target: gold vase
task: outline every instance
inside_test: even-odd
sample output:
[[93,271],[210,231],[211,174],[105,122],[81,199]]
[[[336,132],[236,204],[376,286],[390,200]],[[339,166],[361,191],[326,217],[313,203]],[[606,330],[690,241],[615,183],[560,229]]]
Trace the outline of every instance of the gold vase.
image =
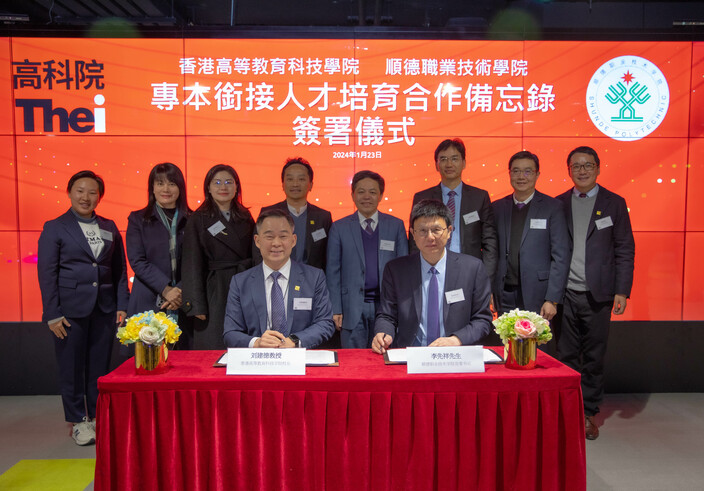
[[165,372],[168,368],[168,349],[165,343],[158,345],[151,345],[138,341],[135,344],[135,364],[137,374],[156,374]]
[[534,369],[536,365],[537,351],[537,340],[533,338],[525,339],[514,338],[516,339],[509,339],[508,345],[505,348],[506,351],[505,362],[506,367],[511,369],[522,370]]

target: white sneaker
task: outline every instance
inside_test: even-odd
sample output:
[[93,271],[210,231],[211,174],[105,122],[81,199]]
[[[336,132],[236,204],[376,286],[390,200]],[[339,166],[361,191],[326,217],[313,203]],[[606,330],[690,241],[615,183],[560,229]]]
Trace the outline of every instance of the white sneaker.
[[94,427],[91,421],[87,417],[84,417],[82,422],[73,424],[72,436],[74,440],[77,445],[84,446],[89,445],[95,443],[95,432]]

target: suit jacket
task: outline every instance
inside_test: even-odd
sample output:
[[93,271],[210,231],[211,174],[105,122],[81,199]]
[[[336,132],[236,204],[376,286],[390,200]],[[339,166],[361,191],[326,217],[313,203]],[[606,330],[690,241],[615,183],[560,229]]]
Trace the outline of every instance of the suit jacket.
[[[126,246],[128,260],[135,274],[128,309],[128,316],[150,310],[159,311],[156,300],[166,286],[170,285],[172,280],[169,247],[170,234],[157,215],[153,215],[148,221],[144,220],[145,209],[131,212],[128,218],[128,223],[126,235]],[[177,226],[176,242],[178,263],[176,275],[177,282],[180,286],[181,275],[180,266],[182,253],[184,232],[187,220],[187,216],[179,214]]]
[[[343,329],[353,330],[360,321],[364,299],[365,269],[365,259],[358,213],[354,213],[334,222],[330,230],[327,259],[327,281],[334,314],[343,314]],[[380,240],[392,241],[394,245],[393,251],[379,249],[378,274],[380,285],[382,281],[384,268],[391,259],[408,254],[408,245],[403,222],[398,218],[379,212],[379,220],[377,228]]]
[[[286,314],[286,319],[290,333],[298,335],[302,347],[311,348],[330,338],[335,330],[332,318],[332,311],[324,273],[320,269],[292,261],[290,274]],[[267,329],[267,311],[265,285],[263,266],[259,265],[247,271],[235,275],[230,283],[224,327],[224,344],[229,347],[247,347],[253,337],[260,337]],[[310,310],[300,310],[293,307],[295,298],[312,298],[312,306]]]
[[[460,230],[452,233],[460,233],[460,252],[470,255],[482,260],[491,279],[495,278],[498,256],[498,241],[494,217],[488,192],[482,189],[462,183],[462,187],[460,211]],[[443,202],[441,185],[439,184],[415,194],[413,200],[413,205],[424,199],[434,199]],[[465,222],[464,217],[475,211],[479,216],[479,220],[468,223]],[[409,232],[409,243],[411,251],[418,251],[413,236]]]
[[42,321],[46,322],[63,317],[72,318],[88,317],[96,305],[105,313],[127,310],[129,297],[126,261],[122,237],[113,221],[96,215],[99,228],[111,235],[112,241],[103,236],[104,246],[100,256],[96,259],[93,254],[75,215],[70,210],[57,218],[46,222],[38,242],[38,256],[37,269],[43,307]]
[[[492,317],[490,306],[491,288],[489,278],[481,261],[471,256],[447,251],[447,258],[444,291],[448,292],[459,289],[463,290],[464,300],[448,304],[446,297],[443,302],[443,312],[445,336],[456,335],[464,346],[476,343],[489,333]],[[416,252],[389,262],[385,269],[381,295],[381,303],[375,319],[375,334],[382,332],[394,338],[391,348],[404,348],[413,345],[422,319],[422,278],[420,253]]]
[[[562,303],[570,265],[570,242],[563,207],[561,202],[536,190],[528,208],[526,220],[522,233],[519,254],[520,282],[525,309],[538,313],[546,300],[557,303]],[[512,194],[492,203],[497,225],[499,248],[497,273],[494,283],[494,298],[500,308],[501,293],[507,272],[511,230],[511,217],[514,203]],[[543,220],[545,225],[541,228],[541,224],[533,220]]]
[[[630,296],[633,281],[635,246],[630,219],[625,200],[620,196],[600,186],[596,198],[593,212],[589,222],[586,243],[585,271],[588,288],[597,302],[611,302],[615,294]],[[572,246],[573,243],[572,189],[556,197],[563,203]],[[596,222],[610,217],[612,225],[605,224],[600,230]]]
[[[196,211],[189,217],[185,229],[181,269],[182,273],[183,310],[190,316],[205,314],[207,318],[207,328],[202,329],[197,324],[193,342],[194,349],[222,349],[222,330],[230,280],[234,274],[247,270],[252,266],[252,242],[254,222],[250,215],[247,219],[233,218],[226,222],[220,213],[212,217],[204,211]],[[225,228],[213,235],[208,229],[219,221]]]
[[[332,218],[330,212],[308,202],[307,207],[306,229],[304,232],[296,230],[298,241],[297,247],[304,247],[303,259],[303,263],[325,270],[326,265],[327,247],[329,233],[332,223]],[[278,209],[289,212],[287,203],[284,199],[284,201],[262,208],[260,213],[272,209]],[[252,250],[255,264],[262,263],[262,257],[258,248],[255,245]],[[312,233],[321,229],[325,230],[325,237],[318,240],[313,239]]]

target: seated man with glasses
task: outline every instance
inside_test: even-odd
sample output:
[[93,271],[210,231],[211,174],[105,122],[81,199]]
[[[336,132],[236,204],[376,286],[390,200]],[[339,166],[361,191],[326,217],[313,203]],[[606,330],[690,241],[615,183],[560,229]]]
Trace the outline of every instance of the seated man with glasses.
[[530,151],[520,151],[509,159],[509,175],[513,193],[492,203],[497,225],[499,248],[497,274],[494,283],[494,297],[498,313],[502,314],[516,308],[536,312],[549,321],[555,316],[557,304],[562,302],[569,269],[570,246],[564,210],[561,202],[536,190],[536,183],[540,175],[538,157]]
[[446,247],[453,231],[451,212],[440,200],[422,200],[414,206],[411,215],[411,232],[420,251],[393,260],[386,264],[383,276],[380,306],[376,316],[372,351],[382,354],[387,348],[403,348],[411,346],[454,346],[476,344],[489,332],[492,318],[490,307],[490,281],[482,261],[474,257],[450,251]]

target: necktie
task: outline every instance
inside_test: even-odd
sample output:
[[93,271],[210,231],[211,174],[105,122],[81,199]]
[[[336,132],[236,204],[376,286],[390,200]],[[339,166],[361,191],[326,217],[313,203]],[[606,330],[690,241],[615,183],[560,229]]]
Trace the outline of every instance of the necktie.
[[453,198],[458,194],[454,191],[453,190],[449,191],[448,196],[447,206],[451,213],[451,221],[454,226],[455,213],[456,213],[455,199]]
[[427,344],[429,345],[440,336],[439,310],[438,291],[438,281],[437,277],[438,271],[432,266],[429,271],[431,274],[428,291],[427,304]]
[[519,210],[520,210],[527,205],[525,204],[527,203],[519,202],[517,203],[516,204],[516,205],[518,209]]
[[369,235],[373,235],[373,231],[372,226],[373,220],[372,218],[369,218],[365,219],[365,224],[364,231]]
[[579,196],[581,198],[586,198],[587,196],[587,194],[585,193],[580,193]]
[[277,271],[273,271],[270,275],[273,281],[271,292],[271,315],[272,329],[280,332],[285,335],[287,335],[287,330],[285,308],[283,293],[277,279],[283,275]]

